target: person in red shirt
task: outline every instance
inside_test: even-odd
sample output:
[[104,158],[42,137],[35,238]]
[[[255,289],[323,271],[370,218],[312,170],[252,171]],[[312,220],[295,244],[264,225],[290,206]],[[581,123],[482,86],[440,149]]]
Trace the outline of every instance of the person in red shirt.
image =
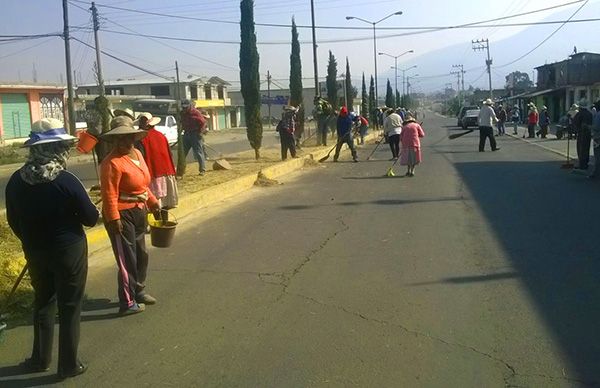
[[147,135],[145,131],[134,128],[131,118],[124,116],[117,116],[110,122],[111,129],[102,137],[113,145],[112,150],[101,163],[101,179],[102,213],[104,221],[114,252],[118,268],[118,277],[119,315],[139,313],[145,310],[145,304],[156,304],[156,299],[145,292],[145,282],[147,274],[149,256],[145,244],[145,235],[148,209],[154,213],[156,219],[160,218],[160,210],[158,200],[148,188],[151,180],[148,168],[140,151],[134,148],[134,143]]
[[142,112],[134,123],[138,125],[140,129],[147,131],[147,135],[135,145],[142,153],[151,177],[150,190],[156,197],[159,202],[160,207],[164,209],[170,209],[176,207],[178,203],[178,194],[175,168],[167,138],[154,127],[162,120],[158,117],[153,117],[150,113]]
[[538,123],[539,119],[539,115],[536,106],[532,103],[529,104],[528,121],[528,138],[535,138],[535,130],[536,126]]
[[203,137],[207,130],[207,126],[206,115],[203,115],[199,110],[195,108],[190,100],[182,100],[182,111],[181,115],[182,119],[183,134],[182,138],[184,151],[183,152],[186,157],[191,148],[195,158],[199,165],[199,174],[204,175],[206,171],[206,158],[204,152],[204,141]]

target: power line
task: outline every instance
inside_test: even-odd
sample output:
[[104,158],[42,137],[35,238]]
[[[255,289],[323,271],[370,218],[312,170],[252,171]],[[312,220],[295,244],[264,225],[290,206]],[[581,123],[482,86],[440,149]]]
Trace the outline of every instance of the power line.
[[39,46],[49,42],[52,39],[48,38],[44,40],[33,45],[14,52],[1,56],[0,55],[0,59],[2,59],[16,55],[21,53]]
[[536,50],[546,42],[560,30],[568,23],[569,23],[574,16],[587,4],[589,0],[585,0],[584,2],[570,17],[548,36],[537,45],[526,53],[514,60],[506,64],[495,67],[500,68],[508,66],[513,64],[519,61],[527,56]]

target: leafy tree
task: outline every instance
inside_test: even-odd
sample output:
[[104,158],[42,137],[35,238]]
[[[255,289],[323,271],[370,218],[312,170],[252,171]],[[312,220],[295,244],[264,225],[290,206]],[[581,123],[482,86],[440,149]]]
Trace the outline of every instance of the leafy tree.
[[334,55],[329,50],[329,60],[327,70],[326,84],[327,88],[327,99],[334,109],[337,110],[338,106],[337,89],[337,62]]
[[347,106],[350,111],[353,111],[355,92],[356,94],[355,89],[352,85],[351,79],[350,68],[349,64],[348,57],[346,57],[346,66],[345,81],[347,101]]
[[505,87],[507,89],[526,89],[531,88],[535,85],[530,79],[528,73],[518,71],[514,71],[505,77],[506,82]]
[[361,115],[367,118],[369,115],[370,110],[369,107],[369,100],[367,91],[366,87],[365,78],[364,72],[363,71],[362,78],[362,83],[361,104]]
[[387,85],[386,94],[385,103],[387,107],[394,107],[395,103],[395,99],[393,90],[390,83],[389,78],[387,81]]
[[256,44],[256,39],[253,10],[254,6],[254,0],[241,0],[240,5],[241,16],[240,25],[241,35],[239,67],[240,67],[240,75],[241,91],[244,101],[244,107],[247,129],[247,137],[251,146],[254,149],[256,161],[260,158],[260,152],[263,131],[260,113],[261,105],[260,90],[259,67],[259,56]]
[[298,126],[295,135],[298,140],[301,137],[304,130],[304,118],[303,95],[302,72],[301,66],[300,47],[297,28],[294,18],[292,18],[292,36],[290,62],[290,82],[289,86],[290,90],[290,104],[297,107],[300,106],[300,110],[297,114],[298,122]]
[[369,100],[369,118],[372,123],[375,123],[372,125],[377,125],[377,117],[376,113],[377,105],[375,99],[375,92],[374,79],[372,75],[370,79],[369,94],[368,98]]

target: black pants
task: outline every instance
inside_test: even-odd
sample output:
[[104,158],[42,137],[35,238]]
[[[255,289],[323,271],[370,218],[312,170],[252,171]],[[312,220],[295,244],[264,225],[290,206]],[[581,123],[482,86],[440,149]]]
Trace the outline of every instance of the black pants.
[[400,135],[398,134],[393,134],[388,136],[389,145],[392,153],[392,157],[394,158],[398,158],[399,157],[400,149]]
[[114,235],[109,232],[109,236],[117,263],[118,269],[118,288],[119,304],[121,309],[126,309],[134,305],[136,298],[142,295],[147,275],[149,256],[145,245],[146,217],[146,210],[143,208],[136,207],[131,209],[121,210],[120,215],[123,226],[123,231],[121,235]]
[[531,138],[535,138],[535,124],[528,124],[528,137]]
[[87,255],[87,242],[85,238],[76,243],[65,247],[52,247],[44,249],[32,249],[24,247],[25,256],[27,261],[32,285],[35,291],[33,322],[34,336],[31,360],[44,368],[50,364],[52,351],[56,309],[58,304],[59,328],[58,370],[66,372],[74,370],[79,364],[77,353],[80,334],[80,321],[81,307],[86,282],[88,266]]
[[577,137],[577,152],[579,163],[579,168],[582,169],[587,170],[589,162],[590,149],[591,141],[591,130],[579,130]]
[[346,143],[351,151],[352,156],[354,160],[357,160],[357,153],[354,144],[354,140],[351,133],[347,133],[346,135],[342,136],[338,136],[338,137],[335,150],[334,161],[338,160],[342,145]]
[[326,146],[327,145],[328,125],[328,118],[326,118],[320,117],[319,119],[318,117],[317,140],[317,145],[322,145]]
[[492,127],[483,127],[479,127],[480,134],[479,147],[479,151],[482,152],[484,151],[486,140],[486,138],[489,138],[491,149],[494,150],[496,149],[496,140],[495,140]]
[[280,133],[281,150],[281,154],[282,160],[287,160],[287,151],[289,150],[291,157],[296,157],[296,148],[294,135],[290,133],[285,130],[281,130]]

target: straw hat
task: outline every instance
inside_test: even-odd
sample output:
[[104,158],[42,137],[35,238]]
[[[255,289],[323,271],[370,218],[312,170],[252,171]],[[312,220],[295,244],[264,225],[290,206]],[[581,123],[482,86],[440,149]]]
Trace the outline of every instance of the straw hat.
[[291,111],[295,112],[299,109],[298,108],[290,105],[285,105],[283,108],[284,111]]
[[153,117],[151,113],[147,112],[143,112],[138,115],[137,119],[133,122],[133,125],[135,125],[139,126],[140,120],[142,117],[146,118],[148,127],[149,126],[154,126],[160,123],[161,119],[160,117]]
[[135,118],[133,110],[129,108],[127,108],[123,110],[121,109],[115,109],[113,112],[113,113],[115,117],[122,116],[126,116],[134,120]]
[[127,116],[118,116],[111,120],[110,125],[111,129],[109,131],[102,135],[102,137],[109,141],[115,136],[122,135],[127,135],[136,134],[136,140],[140,140],[147,135],[146,131],[139,129],[135,129],[133,120]]
[[489,98],[487,98],[484,102],[483,100],[483,104],[488,105],[493,105],[493,101]]
[[31,132],[28,140],[24,143],[23,147],[27,147],[35,145],[42,144],[65,141],[77,141],[76,137],[67,134],[66,130],[62,121],[52,118],[45,118],[32,123]]

